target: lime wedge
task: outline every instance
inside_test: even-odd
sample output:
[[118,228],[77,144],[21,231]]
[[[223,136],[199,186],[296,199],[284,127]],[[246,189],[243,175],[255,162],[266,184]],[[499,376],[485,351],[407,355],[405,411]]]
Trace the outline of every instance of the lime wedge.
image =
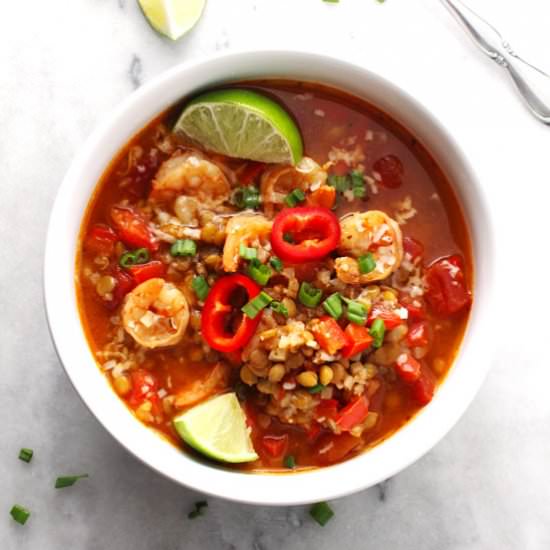
[[203,454],[219,461],[233,463],[251,462],[258,459],[251,442],[244,414],[235,393],[227,393],[214,398],[196,406],[175,418],[173,422],[175,429],[186,443]]
[[197,97],[186,106],[175,126],[174,131],[185,134],[208,150],[233,157],[271,163],[297,164],[301,158],[304,151],[300,132],[290,115],[276,102],[256,92],[239,89],[228,89],[209,92]]
[[177,40],[192,28],[199,19],[202,13],[206,0],[138,0],[140,6],[146,18],[154,29],[173,40]]

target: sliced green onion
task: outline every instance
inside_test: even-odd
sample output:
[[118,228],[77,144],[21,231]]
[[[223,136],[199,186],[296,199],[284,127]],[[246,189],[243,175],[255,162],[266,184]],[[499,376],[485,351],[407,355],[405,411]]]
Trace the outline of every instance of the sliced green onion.
[[253,319],[265,308],[274,300],[268,294],[263,291],[254,298],[242,307],[241,310],[247,317]]
[[24,525],[30,516],[30,511],[21,505],[15,504],[10,511],[10,514],[15,521],[22,525]]
[[206,280],[203,276],[195,276],[192,281],[192,287],[200,301],[204,301],[208,294],[210,290],[210,288]]
[[328,176],[327,180],[327,184],[335,188],[337,192],[343,192],[349,189],[350,185],[350,178],[346,175],[340,176],[332,174]]
[[293,234],[287,233],[283,233],[283,240],[287,242],[288,243],[294,243],[294,239],[292,235]]
[[294,456],[292,455],[287,455],[284,459],[283,463],[286,468],[290,469],[294,469],[296,466],[296,461]]
[[328,314],[332,317],[338,320],[341,316],[343,312],[343,308],[341,299],[339,293],[336,292],[329,296],[323,303],[323,307]]
[[119,263],[122,267],[126,268],[134,265],[143,264],[149,261],[150,256],[149,251],[145,248],[141,248],[124,254],[120,257]]
[[328,521],[334,516],[334,513],[330,507],[326,502],[321,502],[314,505],[310,508],[310,514],[313,519],[321,526],[325,526]]
[[348,310],[347,315],[348,320],[353,323],[359,325],[364,326],[366,323],[366,317],[353,313]]
[[177,239],[172,245],[170,249],[170,254],[175,257],[182,256],[194,256],[197,251],[197,246],[196,242],[190,239]]
[[57,478],[55,484],[56,489],[68,487],[73,485],[79,480],[84,478],[88,478],[90,476],[87,474],[82,474],[80,475],[66,476],[62,476]]
[[325,387],[325,386],[321,384],[317,384],[316,386],[307,389],[307,391],[311,394],[317,394],[322,392]]
[[383,343],[385,332],[385,325],[383,319],[377,318],[373,322],[369,331],[369,334],[374,338],[373,345],[374,348],[380,348]]
[[300,189],[293,189],[285,198],[286,203],[289,207],[293,207],[305,201],[305,193]]
[[252,260],[257,258],[258,253],[256,248],[253,248],[247,247],[243,244],[240,244],[239,251],[240,257],[246,260]]
[[28,463],[32,460],[33,454],[33,449],[23,448],[20,451],[19,456],[18,458],[23,461]]
[[367,320],[367,315],[368,311],[367,307],[363,304],[345,297],[341,296],[341,299],[346,303],[347,307],[347,319],[356,324],[365,325]]
[[207,501],[199,501],[194,503],[194,508],[190,513],[189,511],[188,518],[190,519],[194,519],[198,517],[199,516],[203,515],[203,509],[207,507],[208,507],[208,505]]
[[351,188],[355,197],[362,198],[366,196],[366,189],[364,177],[362,173],[355,170],[350,172],[351,184]]
[[274,312],[282,315],[286,318],[288,318],[289,314],[288,309],[281,302],[277,301],[273,301],[272,303],[271,301],[270,307]]
[[354,187],[352,190],[355,198],[364,198],[367,194],[366,188],[364,187]]
[[255,209],[259,207],[260,203],[260,193],[258,188],[253,186],[249,186],[247,187],[241,187],[236,190],[233,196],[232,202],[239,208],[244,209]]
[[248,267],[248,272],[249,276],[259,284],[265,286],[268,282],[272,274],[272,271],[270,267],[261,263],[258,259],[254,258],[251,261]]
[[281,272],[283,269],[283,262],[277,257],[272,257],[269,261],[271,266],[276,270],[274,271]]
[[358,261],[360,273],[365,274],[372,272],[376,267],[376,262],[371,252],[366,253],[368,254],[358,257]]
[[298,297],[300,302],[307,307],[316,307],[321,302],[322,296],[322,290],[318,289],[307,282],[302,282],[299,291]]

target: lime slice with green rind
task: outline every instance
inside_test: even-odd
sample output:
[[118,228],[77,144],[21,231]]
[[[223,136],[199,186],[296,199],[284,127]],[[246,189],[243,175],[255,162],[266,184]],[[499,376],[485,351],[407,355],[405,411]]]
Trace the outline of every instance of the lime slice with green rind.
[[244,413],[235,393],[226,393],[200,404],[181,414],[173,420],[173,425],[178,433],[186,443],[201,453],[218,461],[232,463],[241,463],[254,461],[259,459],[252,445]]
[[185,108],[175,126],[174,131],[183,133],[206,149],[227,156],[269,163],[297,164],[303,156],[303,145],[300,131],[291,117],[279,104],[263,95],[253,91],[240,89],[225,89],[206,93],[192,100]]
[[173,40],[177,40],[191,29],[197,22],[201,16],[207,0],[138,0],[140,6],[146,18],[154,29]]

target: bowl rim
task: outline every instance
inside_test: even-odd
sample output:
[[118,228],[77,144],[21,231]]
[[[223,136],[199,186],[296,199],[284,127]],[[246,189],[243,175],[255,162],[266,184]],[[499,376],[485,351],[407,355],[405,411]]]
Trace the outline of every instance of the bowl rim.
[[[496,262],[493,229],[487,200],[474,170],[458,144],[441,122],[413,97],[393,83],[363,67],[337,57],[297,50],[270,50],[238,51],[205,57],[178,65],[162,73],[124,99],[94,130],[75,157],[58,190],[48,225],[44,260],[43,289],[47,322],[55,350],[73,386],[92,414],[123,447],[154,470],[176,482],[200,492],[234,501],[267,505],[294,505],[337,498],[372,486],[391,477],[423,456],[452,428],[474,398],[490,369],[493,348],[473,329],[492,312],[495,292],[494,275]],[[291,78],[324,83],[363,98],[388,112],[407,128],[419,123],[410,131],[424,143],[429,131],[435,135],[428,150],[444,170],[447,164],[468,183],[449,178],[469,227],[474,261],[474,304],[458,355],[445,381],[439,388],[433,401],[404,426],[378,445],[350,460],[328,467],[287,474],[252,474],[203,463],[181,451],[135,419],[113,391],[94,359],[85,337],[77,307],[75,277],[76,244],[83,215],[101,174],[116,153],[130,137],[177,99],[221,83],[249,78]],[[77,224],[77,235],[70,234],[66,224]],[[310,78],[317,70],[323,77]],[[366,82],[370,85],[368,98],[365,93]],[[474,360],[478,366],[466,368]],[[378,93],[378,102],[371,100]],[[75,201],[80,211],[75,212]]]

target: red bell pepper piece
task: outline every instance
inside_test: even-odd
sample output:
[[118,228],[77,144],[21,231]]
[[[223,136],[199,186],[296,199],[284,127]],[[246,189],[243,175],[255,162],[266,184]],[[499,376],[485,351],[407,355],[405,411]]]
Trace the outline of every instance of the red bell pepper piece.
[[91,229],[85,240],[85,245],[86,249],[95,253],[107,256],[111,255],[114,249],[114,246],[118,239],[117,235],[112,228],[104,224],[95,224]]
[[279,458],[284,454],[286,449],[288,445],[288,435],[286,434],[277,436],[275,435],[267,435],[263,436],[262,441],[262,445],[264,449],[270,457],[275,458]]
[[414,357],[407,353],[403,353],[399,355],[396,361],[395,370],[402,380],[408,383],[414,382],[418,380],[421,374],[421,364]]
[[426,280],[427,286],[426,299],[433,310],[440,316],[447,317],[457,313],[469,307],[472,299],[471,294],[467,287],[465,275],[463,269],[463,262],[461,257],[457,255],[453,255],[436,261],[429,266],[426,271]]
[[240,312],[242,306],[260,293],[261,288],[252,279],[240,274],[236,274],[220,278],[211,289],[205,301],[202,313],[201,326],[202,335],[210,347],[222,352],[233,352],[243,348],[253,336],[262,316],[261,311],[253,320]]
[[361,395],[345,407],[340,411],[336,420],[336,423],[342,431],[349,431],[363,422],[366,418],[369,411],[369,401],[365,395]]
[[408,321],[416,321],[421,320],[426,318],[426,311],[425,304],[423,299],[418,297],[414,298],[407,294],[402,294],[399,300],[402,306],[406,308],[408,312]]
[[322,399],[315,409],[315,414],[316,418],[328,418],[333,419],[337,417],[338,411],[338,401],[334,399]]
[[427,366],[422,366],[419,378],[411,384],[411,393],[413,397],[419,404],[424,406],[432,400],[435,390],[435,377],[431,370]]
[[335,319],[329,316],[324,316],[312,323],[311,331],[322,349],[331,355],[333,355],[348,344],[348,340],[344,332],[338,324]]
[[128,246],[134,248],[146,248],[151,251],[158,251],[160,244],[149,228],[146,221],[137,211],[130,207],[122,206],[113,206],[111,209],[111,217],[117,233],[120,239]]
[[131,371],[130,376],[132,384],[132,389],[127,402],[133,407],[137,407],[147,399],[152,392],[155,396],[158,389],[158,382],[152,373],[145,369],[138,369]]
[[395,328],[404,322],[404,321],[399,315],[396,311],[382,304],[375,304],[369,312],[367,323],[369,326],[378,318],[382,319],[387,330],[391,330]]
[[165,264],[157,260],[153,260],[143,264],[138,264],[130,266],[127,269],[132,275],[136,284],[140,284],[148,279],[160,277],[161,278],[165,276],[166,268]]
[[429,327],[427,321],[418,321],[410,325],[407,337],[407,342],[410,347],[423,347],[429,345]]
[[353,356],[366,350],[371,346],[373,339],[366,327],[351,323],[347,325],[344,333],[348,341],[348,342],[342,350],[342,355],[345,359]]
[[338,218],[330,209],[318,207],[298,207],[296,208],[288,208],[281,211],[274,220],[271,237],[271,243],[275,254],[285,262],[296,263],[303,263],[318,260],[325,257],[339,245],[341,232]]

